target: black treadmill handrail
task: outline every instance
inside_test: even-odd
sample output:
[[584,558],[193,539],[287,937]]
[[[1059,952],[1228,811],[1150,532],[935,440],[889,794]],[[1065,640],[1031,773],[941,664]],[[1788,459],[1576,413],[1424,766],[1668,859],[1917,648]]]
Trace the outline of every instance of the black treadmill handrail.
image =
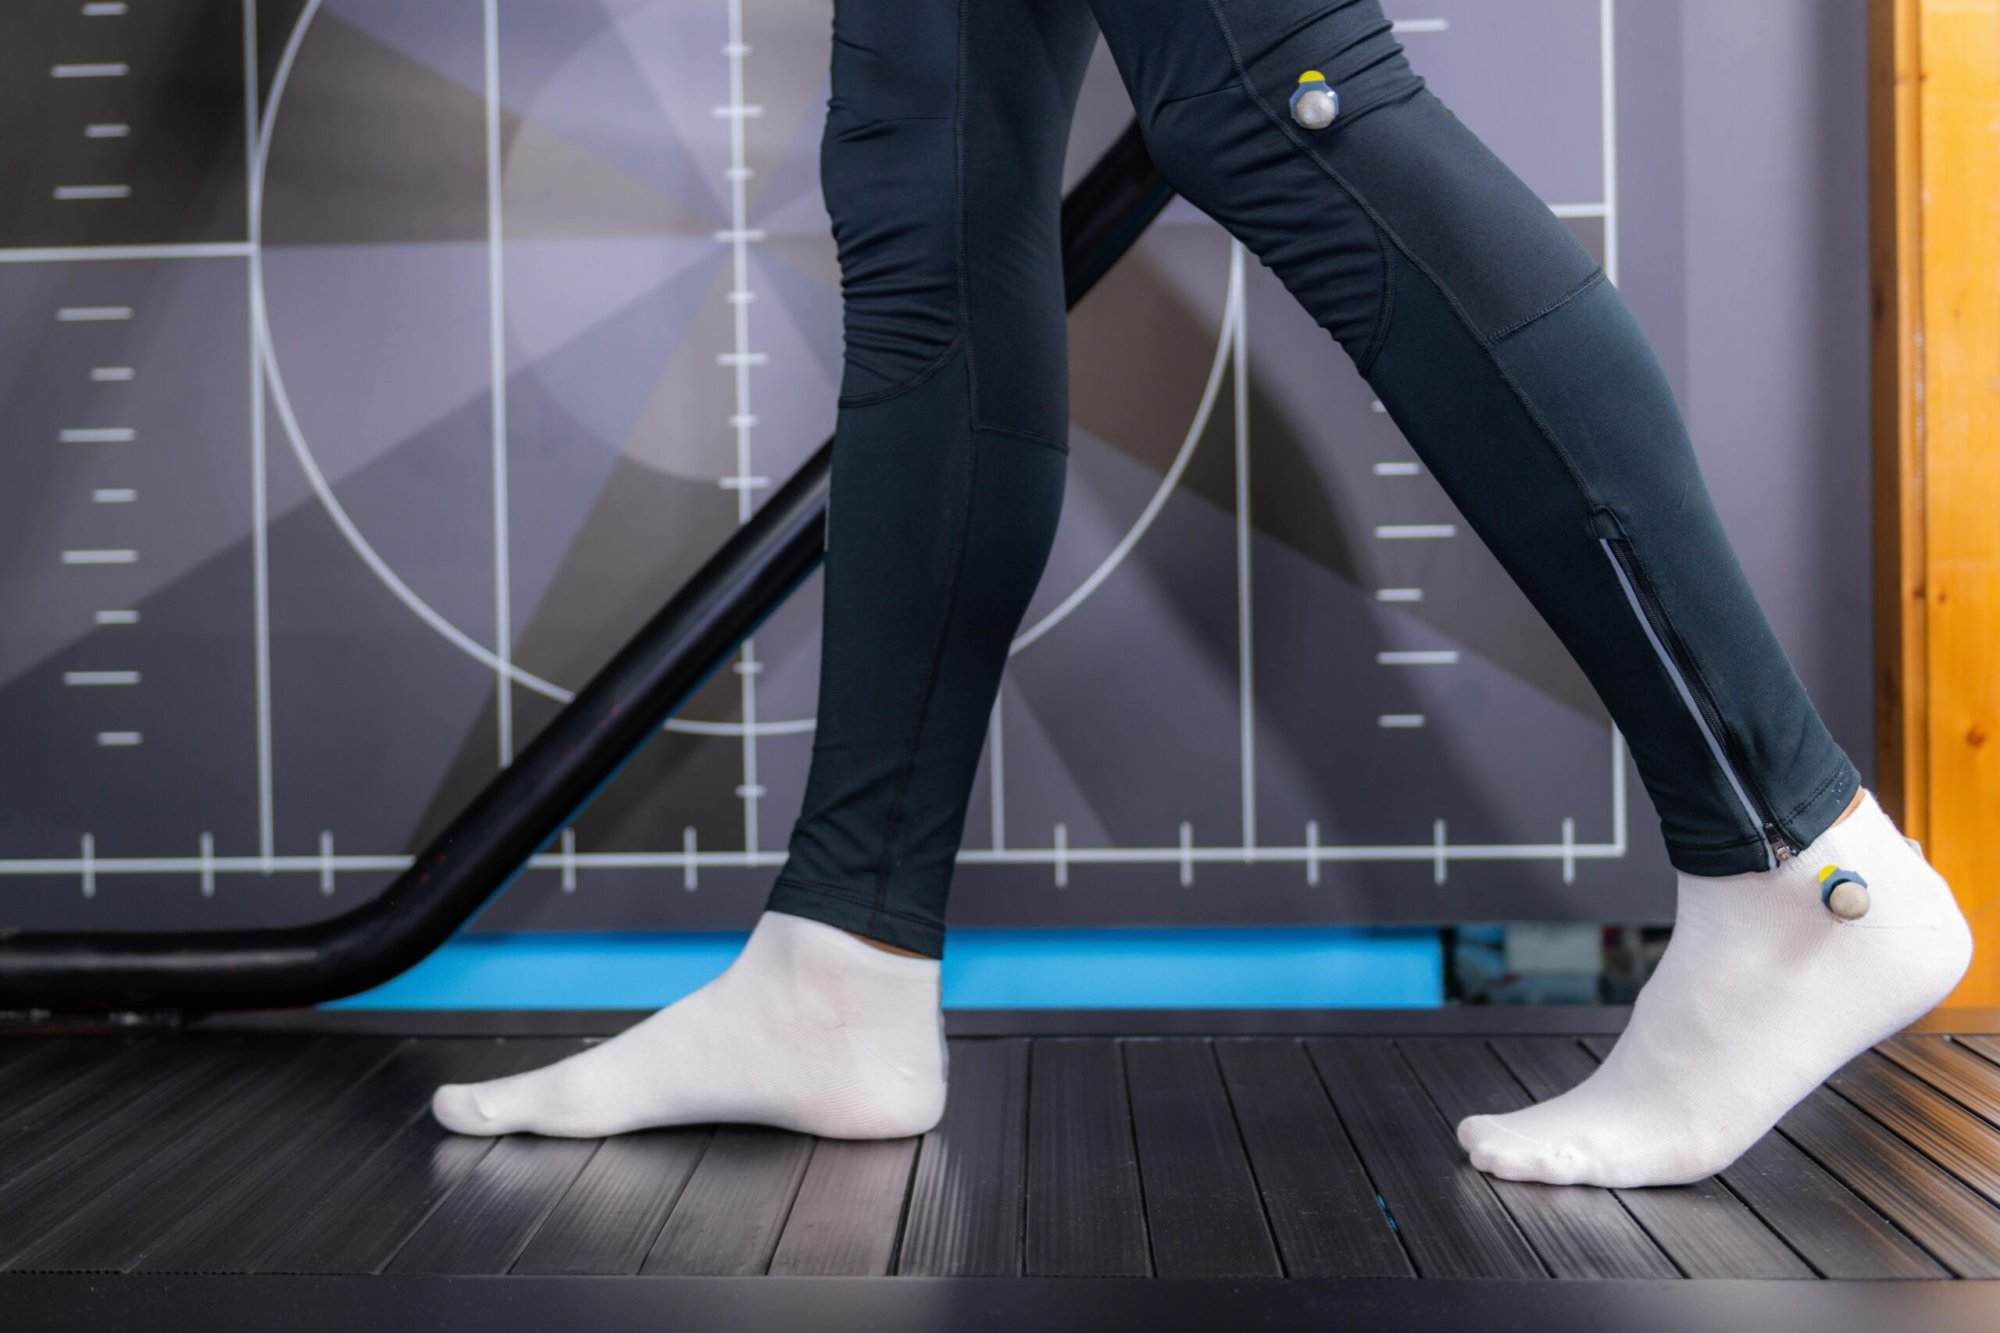
[[[696,573],[415,858],[381,894],[342,914],[301,926],[188,932],[84,931],[30,932],[0,930],[0,1009],[88,1012],[174,1010],[187,1012],[308,1005],[363,991],[395,977],[432,952],[520,872],[817,566],[823,556],[832,442],[830,438]],[[1149,158],[1135,122],[1065,197],[1061,213],[1066,300],[1074,306],[1129,248],[1174,195]]]

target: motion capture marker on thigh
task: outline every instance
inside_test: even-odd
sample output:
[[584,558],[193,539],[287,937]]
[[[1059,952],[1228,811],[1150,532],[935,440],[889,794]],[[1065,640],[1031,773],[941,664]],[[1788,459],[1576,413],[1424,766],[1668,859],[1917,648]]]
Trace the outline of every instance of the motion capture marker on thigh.
[[1308,69],[1299,76],[1298,85],[1290,97],[1290,111],[1295,122],[1304,128],[1315,131],[1327,128],[1338,114],[1338,95],[1327,83],[1321,71]]
[[1858,874],[1829,864],[1819,872],[1822,902],[1833,915],[1843,920],[1855,920],[1865,915],[1870,907],[1870,897],[1866,880]]

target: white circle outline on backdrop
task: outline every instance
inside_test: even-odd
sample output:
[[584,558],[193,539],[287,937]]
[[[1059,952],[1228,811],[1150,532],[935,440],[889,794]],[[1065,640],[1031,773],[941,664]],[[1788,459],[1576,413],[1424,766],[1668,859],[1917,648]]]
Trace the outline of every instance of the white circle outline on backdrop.
[[[575,693],[499,657],[431,606],[394,571],[354,523],[325,477],[297,419],[278,363],[264,291],[263,192],[277,113],[302,43],[325,0],[307,0],[290,32],[275,70],[259,121],[249,179],[251,297],[258,359],[289,445],[315,495],[349,546],[383,585],[414,614],[448,642],[488,668],[538,695],[567,705]],[[1165,507],[1212,415],[1236,323],[1244,317],[1240,266],[1233,265],[1215,352],[1200,401],[1176,455],[1130,529],[1079,586],[1009,645],[1010,658],[1047,634],[1084,603],[1121,564]],[[670,717],[664,724],[665,729],[710,736],[775,735],[811,731],[816,717],[754,724],[697,722]]]

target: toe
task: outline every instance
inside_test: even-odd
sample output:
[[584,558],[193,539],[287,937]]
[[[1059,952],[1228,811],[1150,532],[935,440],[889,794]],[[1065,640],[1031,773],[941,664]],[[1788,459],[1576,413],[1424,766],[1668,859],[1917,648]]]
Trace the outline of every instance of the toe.
[[1458,1123],[1456,1130],[1457,1141],[1468,1154],[1477,1155],[1484,1144],[1490,1142],[1494,1137],[1495,1116],[1487,1115],[1473,1115],[1465,1118]]
[[1532,1155],[1495,1146],[1483,1145],[1470,1152],[1470,1163],[1482,1173],[1500,1179],[1515,1181],[1529,1181],[1537,1179],[1538,1161]]
[[489,1136],[505,1132],[499,1124],[489,1103],[481,1096],[479,1088],[473,1085],[442,1085],[434,1092],[431,1107],[434,1118],[447,1129],[460,1134]]
[[1486,1174],[1508,1180],[1562,1185],[1582,1182],[1588,1173],[1588,1159],[1568,1145],[1547,1142],[1513,1127],[1504,1116],[1472,1116],[1459,1123],[1458,1138],[1474,1166]]

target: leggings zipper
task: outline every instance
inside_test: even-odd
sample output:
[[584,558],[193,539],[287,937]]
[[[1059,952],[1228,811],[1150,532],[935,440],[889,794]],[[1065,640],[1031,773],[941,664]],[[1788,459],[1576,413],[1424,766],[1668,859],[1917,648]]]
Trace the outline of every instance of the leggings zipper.
[[1763,834],[1766,870],[1791,857],[1797,850],[1766,809],[1757,803],[1731,763],[1720,741],[1719,713],[1709,699],[1697,695],[1663,638],[1664,621],[1639,590],[1624,539],[1597,538],[1612,566],[1625,597],[1683,703],[1694,720],[1714,760],[1752,825],[1759,828]]

